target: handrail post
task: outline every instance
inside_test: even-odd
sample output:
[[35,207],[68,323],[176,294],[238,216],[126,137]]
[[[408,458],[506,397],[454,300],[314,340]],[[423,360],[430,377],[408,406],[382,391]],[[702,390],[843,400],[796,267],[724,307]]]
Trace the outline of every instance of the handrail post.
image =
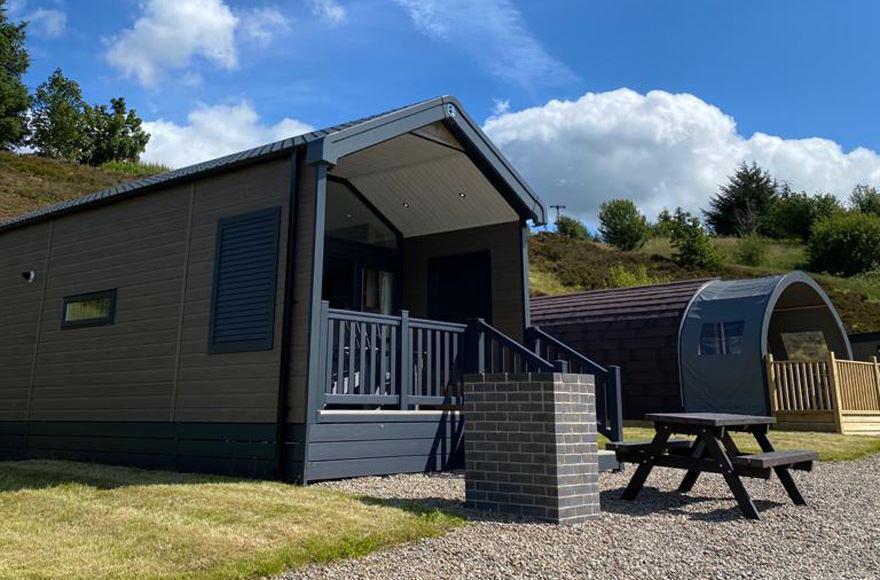
[[555,372],[560,373],[569,373],[569,365],[568,361],[564,360],[553,360],[553,364]]
[[324,409],[326,405],[326,395],[330,378],[327,374],[329,358],[333,355],[330,351],[330,323],[329,312],[330,306],[329,301],[321,301],[320,309],[319,350],[318,359],[320,363],[319,376],[321,377],[319,381],[320,389],[318,393],[312,393],[318,402],[317,409]]
[[621,367],[616,365],[609,365],[607,368],[608,374],[606,385],[606,393],[607,419],[606,421],[611,432],[613,441],[624,441],[623,422],[622,397],[622,378]]
[[400,341],[399,339],[400,350],[399,357],[401,368],[399,403],[401,410],[409,410],[409,397],[412,391],[413,377],[413,353],[411,341],[411,333],[408,310],[400,310]]
[[837,364],[834,352],[830,351],[828,356],[829,374],[831,385],[832,405],[834,414],[836,429],[838,433],[842,433],[842,402]]
[[766,359],[768,386],[770,391],[772,406],[771,410],[774,414],[779,411],[779,406],[776,382],[774,363],[774,358],[772,353],[768,353]]
[[878,356],[872,356],[871,359],[874,378],[875,387],[876,395],[876,403],[874,411],[880,411],[880,367],[878,367]]
[[465,342],[467,351],[465,358],[465,374],[481,374],[485,373],[485,333],[482,327],[482,319],[470,319],[467,324],[466,337]]

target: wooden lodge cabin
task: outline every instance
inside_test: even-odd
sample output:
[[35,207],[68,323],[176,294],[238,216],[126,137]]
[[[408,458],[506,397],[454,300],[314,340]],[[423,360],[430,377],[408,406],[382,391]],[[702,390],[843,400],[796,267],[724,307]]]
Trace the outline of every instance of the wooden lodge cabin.
[[460,465],[463,422],[459,410],[462,373],[570,370],[597,375],[599,429],[616,440],[621,434],[615,369],[603,368],[530,325],[526,222],[544,223],[545,206],[453,98],[443,97],[130,183],[28,214],[0,226],[0,458],[61,458],[190,471],[272,477],[301,482],[361,475],[444,469]]

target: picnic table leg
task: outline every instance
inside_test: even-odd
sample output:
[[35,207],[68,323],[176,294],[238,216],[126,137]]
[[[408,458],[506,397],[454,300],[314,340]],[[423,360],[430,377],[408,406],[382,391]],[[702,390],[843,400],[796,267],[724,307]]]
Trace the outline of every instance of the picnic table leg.
[[638,467],[623,493],[622,499],[627,500],[632,500],[636,499],[652,469],[657,458],[661,455],[670,436],[671,432],[668,426],[662,425],[657,427],[657,431],[650,445],[647,450],[646,457]]
[[[678,488],[678,491],[683,493],[690,492],[695,484],[701,472],[698,467],[692,466],[687,471]],[[702,459],[706,451],[705,443],[700,439],[696,439],[694,446],[693,451],[690,457],[695,463]]]
[[757,520],[760,518],[756,508],[742,482],[735,470],[732,463],[716,433],[707,431],[700,436],[705,442],[709,452],[721,470],[724,477],[728,485],[735,497],[743,514],[747,518]]
[[[783,466],[773,468],[776,474],[790,498],[795,505],[808,505],[799,490],[788,468]],[[759,431],[751,431],[763,452],[771,452],[775,450],[766,433]]]

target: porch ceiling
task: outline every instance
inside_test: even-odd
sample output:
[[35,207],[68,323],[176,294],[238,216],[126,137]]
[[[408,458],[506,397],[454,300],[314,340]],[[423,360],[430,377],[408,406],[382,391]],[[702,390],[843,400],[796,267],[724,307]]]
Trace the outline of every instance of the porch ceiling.
[[518,214],[473,163],[453,136],[440,124],[422,128],[415,134],[405,134],[342,158],[330,174],[346,179],[406,237],[412,237],[519,220]]

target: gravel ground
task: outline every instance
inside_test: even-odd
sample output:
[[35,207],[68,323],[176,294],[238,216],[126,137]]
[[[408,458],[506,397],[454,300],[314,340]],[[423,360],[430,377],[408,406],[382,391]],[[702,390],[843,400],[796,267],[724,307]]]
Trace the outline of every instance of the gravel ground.
[[[601,475],[603,515],[599,519],[580,526],[561,527],[467,511],[468,523],[444,536],[371,554],[364,558],[317,566],[285,574],[282,578],[406,579],[465,578],[569,578],[679,580],[689,578],[857,579],[880,578],[880,456],[858,461],[820,464],[810,473],[794,472],[809,507],[797,507],[791,504],[777,479],[745,481],[763,519],[757,523],[742,518],[721,476],[704,473],[691,493],[683,495],[674,491],[684,472],[656,468],[636,503],[617,499],[632,472]],[[322,484],[327,487],[384,499],[412,499],[424,505],[462,508],[465,481],[460,473],[367,478]]]

